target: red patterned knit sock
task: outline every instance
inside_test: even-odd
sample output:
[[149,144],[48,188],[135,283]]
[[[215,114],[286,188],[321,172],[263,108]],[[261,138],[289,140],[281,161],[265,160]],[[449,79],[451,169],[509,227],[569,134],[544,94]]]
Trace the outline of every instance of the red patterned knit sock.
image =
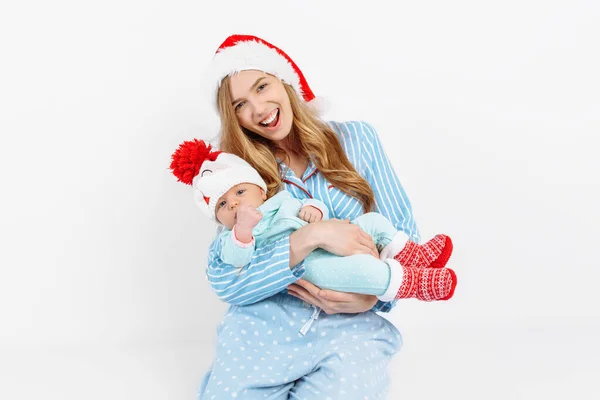
[[452,269],[446,268],[431,268],[403,267],[403,278],[399,289],[396,295],[396,299],[411,298],[416,298],[423,301],[448,300],[453,296],[457,282],[456,274]]
[[402,265],[408,267],[422,267],[443,268],[446,264],[452,252],[453,246],[450,236],[439,234],[426,243],[421,245],[409,240],[404,247],[394,258]]

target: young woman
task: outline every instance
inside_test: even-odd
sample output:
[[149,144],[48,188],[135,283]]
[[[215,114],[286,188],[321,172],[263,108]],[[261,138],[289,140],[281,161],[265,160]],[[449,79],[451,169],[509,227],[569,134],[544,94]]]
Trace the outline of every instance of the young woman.
[[[210,371],[205,375],[200,392],[200,399],[242,398],[247,399],[385,399],[389,382],[387,368],[391,357],[401,346],[401,335],[390,322],[374,312],[389,312],[395,302],[382,303],[374,296],[321,290],[302,279],[304,259],[315,249],[321,248],[337,255],[368,254],[378,257],[374,242],[368,234],[349,221],[369,211],[380,212],[411,241],[420,241],[409,201],[383,149],[376,132],[370,124],[356,121],[339,123],[321,121],[312,105],[315,97],[298,67],[282,50],[258,37],[235,35],[226,39],[214,56],[212,67],[213,96],[221,119],[220,150],[238,155],[257,170],[266,184],[269,198],[284,188],[298,199],[316,198],[328,207],[331,219],[308,224],[289,235],[256,250],[251,262],[241,269],[220,259],[220,241],[215,240],[211,246],[207,274],[209,281],[218,297],[231,305],[218,329],[218,344],[216,357]],[[210,201],[197,195],[197,202]]]

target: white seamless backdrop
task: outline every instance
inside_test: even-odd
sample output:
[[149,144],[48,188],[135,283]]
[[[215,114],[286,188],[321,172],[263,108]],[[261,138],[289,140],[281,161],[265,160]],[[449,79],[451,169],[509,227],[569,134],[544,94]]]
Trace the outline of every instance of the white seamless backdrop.
[[599,397],[590,379],[598,376],[600,317],[598,309],[600,214],[600,143],[600,58],[598,50],[600,7],[596,1],[422,1],[418,2],[308,1],[207,2],[178,0],[81,2],[60,0],[52,2],[11,2],[0,6],[0,171],[2,175],[0,277],[0,399],[192,399],[214,353],[216,326],[226,308],[213,294],[205,279],[207,248],[215,229],[194,206],[189,188],[175,181],[168,169],[171,154],[182,140],[214,137],[219,125],[202,80],[202,73],[220,42],[231,33],[257,34],[283,48],[300,66],[314,91],[331,105],[325,117],[334,120],[366,120],[375,126],[411,200],[424,240],[440,231],[452,235],[456,247],[450,265],[458,272],[459,284],[453,300],[439,303],[402,302],[387,316],[404,334],[404,349],[393,359],[391,398],[504,399]]

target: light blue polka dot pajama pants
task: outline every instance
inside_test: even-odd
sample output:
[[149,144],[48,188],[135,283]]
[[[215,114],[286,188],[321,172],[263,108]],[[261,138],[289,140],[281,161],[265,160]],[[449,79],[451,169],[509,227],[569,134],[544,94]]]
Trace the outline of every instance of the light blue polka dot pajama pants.
[[401,348],[402,340],[399,332],[388,320],[370,311],[365,313],[328,315],[300,300],[285,293],[281,293],[249,306],[232,306],[217,329],[218,337],[216,356],[211,368],[204,377],[198,399],[205,400],[241,399],[248,400],[328,400],[366,400],[385,399],[389,385],[388,368],[391,357]]

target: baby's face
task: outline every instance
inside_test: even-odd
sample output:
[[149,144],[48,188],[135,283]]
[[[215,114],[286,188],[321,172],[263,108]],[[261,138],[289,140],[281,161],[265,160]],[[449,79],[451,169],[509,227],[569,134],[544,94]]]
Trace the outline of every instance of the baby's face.
[[229,229],[232,229],[236,222],[237,218],[237,211],[240,205],[244,204],[248,204],[257,209],[266,199],[266,193],[257,185],[249,183],[243,183],[235,186],[230,189],[222,196],[218,199],[216,206],[215,214],[218,221]]

